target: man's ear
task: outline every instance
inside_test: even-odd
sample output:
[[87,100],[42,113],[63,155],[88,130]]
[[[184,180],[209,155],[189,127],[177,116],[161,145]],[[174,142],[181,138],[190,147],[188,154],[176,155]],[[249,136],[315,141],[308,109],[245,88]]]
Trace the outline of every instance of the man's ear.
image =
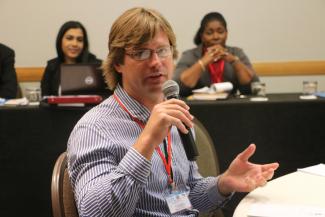
[[121,70],[121,65],[119,64],[114,64],[114,69],[115,67],[116,72],[121,73],[122,69]]

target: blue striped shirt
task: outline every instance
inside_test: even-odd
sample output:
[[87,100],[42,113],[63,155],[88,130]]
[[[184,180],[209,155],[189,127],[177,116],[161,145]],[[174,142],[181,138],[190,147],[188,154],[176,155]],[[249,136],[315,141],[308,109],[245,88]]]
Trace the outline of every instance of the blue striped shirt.
[[[129,114],[121,108],[115,99],[111,96],[103,102],[86,113],[76,125],[70,136],[68,143],[68,169],[74,192],[79,215],[85,217],[110,216],[153,216],[158,217],[171,216],[165,199],[170,193],[168,186],[168,177],[160,155],[155,151],[150,161],[145,158],[132,147],[143,129],[136,122],[131,119]],[[217,208],[230,198],[225,198],[218,192],[217,185],[218,178],[214,177],[203,178],[198,172],[197,163],[188,161],[179,136],[176,127],[172,127],[171,131],[172,149],[172,168],[174,181],[179,190],[189,191],[189,196],[193,209],[183,211],[172,216],[197,216],[199,211],[206,211]],[[127,94],[119,85],[114,92],[133,116],[146,123],[150,115],[150,111]],[[163,148],[163,143],[159,146]]]

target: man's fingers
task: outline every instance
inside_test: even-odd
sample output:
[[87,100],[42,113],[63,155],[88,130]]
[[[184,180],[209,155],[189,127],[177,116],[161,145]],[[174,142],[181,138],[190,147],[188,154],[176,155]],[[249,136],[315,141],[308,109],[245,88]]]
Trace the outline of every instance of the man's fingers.
[[269,163],[271,164],[266,164],[262,165],[262,171],[267,171],[271,169],[274,171],[275,170],[279,167],[279,163]]
[[261,175],[257,175],[259,176],[251,177],[247,176],[245,179],[245,182],[247,186],[247,191],[251,191],[257,188],[258,187],[262,187],[266,185],[267,183],[267,179]]
[[178,128],[182,133],[187,134],[189,132],[183,122],[179,119],[175,118],[171,116],[170,117],[170,123]]
[[190,113],[189,111],[182,107],[176,104],[166,104],[168,105],[164,105],[164,107],[160,108],[161,110],[160,109],[161,114],[165,114],[168,116],[163,116],[163,118],[167,117],[168,122],[176,126],[181,130],[183,128],[182,125],[182,124],[187,126],[187,127],[191,128],[193,127],[193,123],[192,121],[194,118]]
[[255,144],[250,144],[245,150],[238,155],[239,159],[243,161],[248,161],[248,160],[254,153],[256,149],[256,148]]
[[251,191],[255,189],[256,187],[256,182],[254,181],[255,180],[247,176],[244,180],[246,185],[246,189],[244,191],[250,192]]
[[161,103],[163,105],[178,105],[182,107],[187,110],[191,109],[190,108],[185,102],[179,99],[170,99],[168,100],[167,100]]
[[267,180],[273,179],[272,178],[274,174],[274,170],[273,169],[269,169],[269,170],[262,172],[262,176]]

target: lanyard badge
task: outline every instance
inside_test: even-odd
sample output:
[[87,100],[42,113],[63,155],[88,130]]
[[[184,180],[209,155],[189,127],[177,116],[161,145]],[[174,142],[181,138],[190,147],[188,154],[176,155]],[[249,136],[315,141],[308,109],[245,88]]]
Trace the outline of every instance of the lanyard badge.
[[[165,153],[165,157],[159,147],[155,148],[163,162],[168,178],[168,183],[170,191],[170,194],[166,197],[165,198],[171,214],[173,214],[184,210],[188,210],[192,209],[192,206],[189,199],[188,194],[189,196],[189,191],[185,192],[183,190],[183,192],[178,190],[175,183],[173,179],[171,163],[172,156],[171,145],[172,147],[171,136],[170,132],[169,130],[167,137],[168,146],[167,144],[166,146],[166,141],[164,139]],[[137,118],[132,115],[127,109],[118,97],[114,94],[115,99],[122,108],[124,110],[130,115],[131,119],[137,123],[142,129],[145,127],[145,124]]]
[[173,191],[165,198],[169,209],[171,214],[174,214],[184,210],[191,210],[192,208],[192,206],[188,196],[189,195],[189,191],[187,192],[176,191],[178,190],[174,191]]

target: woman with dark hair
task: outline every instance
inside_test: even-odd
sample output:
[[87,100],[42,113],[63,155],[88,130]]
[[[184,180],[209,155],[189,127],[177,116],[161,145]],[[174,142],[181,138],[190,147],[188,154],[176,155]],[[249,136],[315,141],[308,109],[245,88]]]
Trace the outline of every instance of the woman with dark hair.
[[238,89],[243,94],[251,94],[250,83],[259,80],[248,58],[241,48],[228,46],[227,47],[226,42],[228,33],[226,20],[224,18],[219,12],[212,12],[205,15],[201,22],[200,27],[194,38],[194,42],[197,46],[196,48],[184,51],[176,67],[174,78],[180,85],[180,95],[184,97],[192,94],[192,90],[204,87],[205,86],[209,86],[213,83],[226,82],[231,82],[233,85],[232,93],[236,93]]
[[41,83],[41,88],[42,96],[53,95],[59,95],[60,77],[60,65],[63,64],[90,63],[101,64],[101,60],[97,59],[95,55],[89,52],[89,45],[87,33],[85,28],[80,22],[76,21],[68,21],[62,25],[59,31],[56,39],[56,43],[57,57],[48,61],[43,76]]

